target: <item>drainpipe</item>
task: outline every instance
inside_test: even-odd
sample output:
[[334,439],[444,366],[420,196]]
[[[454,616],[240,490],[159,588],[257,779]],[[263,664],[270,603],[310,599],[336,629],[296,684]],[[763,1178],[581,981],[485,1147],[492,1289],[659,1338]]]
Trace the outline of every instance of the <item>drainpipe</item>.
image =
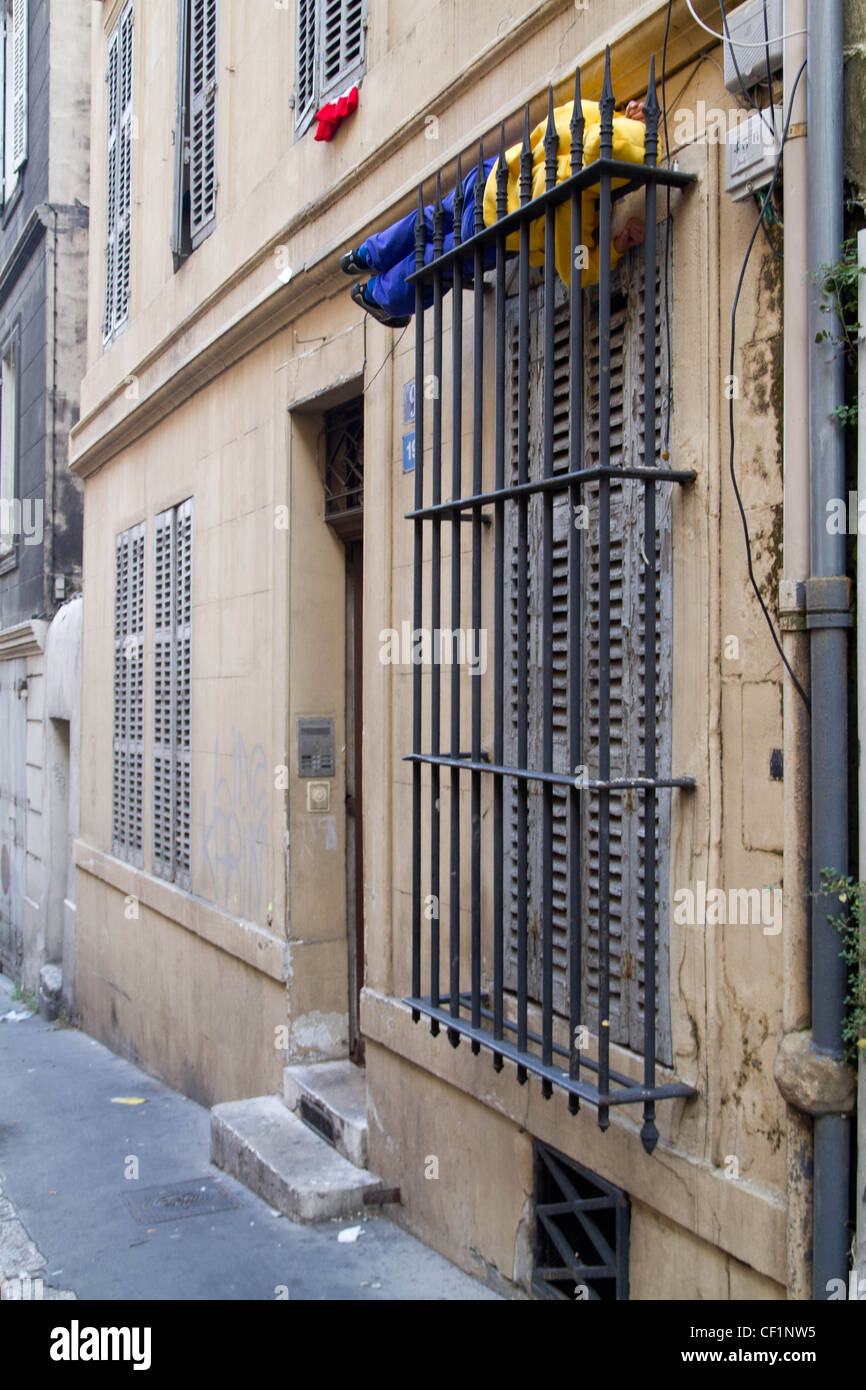
[[[848,628],[851,624],[849,584],[845,574],[845,535],[830,534],[826,525],[828,501],[846,496],[843,431],[830,413],[844,402],[844,363],[841,355],[816,342],[816,335],[829,326],[821,308],[821,287],[809,287],[809,354],[811,515],[811,573],[806,593],[811,660],[812,868],[812,1054],[817,1065],[841,1070],[843,1053],[841,1029],[847,978],[839,933],[829,919],[840,910],[836,900],[819,894],[820,872],[826,867],[844,875],[848,869]],[[843,239],[843,0],[808,0],[809,264],[813,268],[838,259]],[[837,1112],[814,1115],[814,1157],[813,1299],[826,1300],[831,1281],[842,1279],[847,1287],[847,1236],[850,1152],[850,1114]]]
[[[785,219],[784,224],[784,502],[783,569],[779,606],[783,651],[802,688],[809,688],[809,637],[806,628],[806,583],[810,573],[809,382],[808,218],[807,89],[805,73],[796,88],[784,158]],[[810,806],[810,733],[808,709],[787,675],[783,687],[784,838],[783,842],[784,930],[782,937],[783,963],[783,1034],[804,1036],[810,1024],[809,956],[809,893],[811,883]],[[787,1268],[786,1286],[789,1300],[812,1299],[812,1120],[798,1105],[789,1104],[786,1112]],[[796,78],[806,57],[807,0],[787,0],[783,109],[787,112]]]

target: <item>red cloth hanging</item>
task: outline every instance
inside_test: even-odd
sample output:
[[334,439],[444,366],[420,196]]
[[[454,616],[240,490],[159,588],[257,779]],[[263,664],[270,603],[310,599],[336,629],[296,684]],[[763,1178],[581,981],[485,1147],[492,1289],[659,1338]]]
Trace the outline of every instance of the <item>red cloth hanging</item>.
[[358,103],[358,86],[353,86],[334,101],[326,102],[315,114],[314,118],[318,123],[314,138],[318,141],[330,141],[343,119],[357,109]]

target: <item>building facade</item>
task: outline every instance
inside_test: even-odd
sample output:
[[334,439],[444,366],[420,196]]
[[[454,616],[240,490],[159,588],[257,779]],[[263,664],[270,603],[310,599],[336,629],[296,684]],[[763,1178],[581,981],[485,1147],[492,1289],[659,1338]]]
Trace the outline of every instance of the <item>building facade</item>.
[[[802,718],[749,579],[744,517],[759,594],[779,628],[779,581],[802,579],[790,569],[782,459],[796,428],[783,390],[788,294],[770,228],[754,247],[742,279],[732,371],[728,321],[755,223],[755,204],[726,192],[725,140],[714,138],[707,111],[736,122],[741,108],[684,4],[617,0],[602,6],[357,0],[252,6],[225,0],[110,0],[91,8],[92,153],[87,368],[70,464],[85,490],[81,823],[76,843],[77,1004],[86,1029],[207,1105],[277,1094],[286,1068],[351,1059],[365,1067],[368,1167],[402,1197],[394,1217],[465,1268],[508,1291],[575,1297],[775,1299],[810,1296],[811,1123],[773,1075],[783,1040],[809,1030],[807,859],[803,846]],[[671,472],[657,493],[655,617],[649,618],[640,469],[603,501],[601,474],[587,480],[588,523],[576,569],[561,568],[576,514],[515,499],[533,469],[569,467],[569,298],[534,263],[523,286],[517,260],[424,318],[424,338],[374,322],[350,298],[339,255],[426,200],[498,146],[544,119],[548,98],[601,97],[607,43],[617,110],[647,94],[653,56],[672,180],[656,189],[655,220],[614,269],[608,308],[588,289],[580,311],[588,363],[610,335],[605,373],[584,373],[585,467],[639,467],[647,413],[647,248],[656,264],[655,464]],[[587,605],[577,694],[586,755],[572,769],[557,701],[569,690],[568,591],[575,574]],[[487,638],[482,673],[412,658],[421,595],[422,624]],[[355,84],[360,102],[329,140],[314,140],[314,111]],[[525,1059],[534,1035],[539,1057],[585,1058],[585,1097]],[[656,848],[649,859],[640,780],[653,742]],[[552,791],[522,792],[553,731]],[[639,704],[653,665],[657,732],[651,741]],[[795,672],[804,660],[794,604],[784,640]],[[596,1082],[607,1065],[625,1098],[599,1106]],[[487,504],[406,519],[470,492]],[[728,471],[732,399],[741,513]],[[613,215],[647,217],[642,187]],[[573,812],[568,776],[593,791]],[[647,1046],[657,1098],[647,1118]],[[657,941],[647,990],[647,934]]]
[[3,6],[3,203],[0,236],[0,333],[2,337],[0,601],[0,722],[4,747],[0,761],[0,965],[35,995],[44,966],[55,967],[46,984],[55,1008],[60,998],[70,1007],[74,964],[74,881],[70,846],[77,824],[78,659],[82,544],[82,487],[68,469],[68,436],[78,410],[78,389],[84,368],[89,178],[88,5],[37,0],[11,0]]

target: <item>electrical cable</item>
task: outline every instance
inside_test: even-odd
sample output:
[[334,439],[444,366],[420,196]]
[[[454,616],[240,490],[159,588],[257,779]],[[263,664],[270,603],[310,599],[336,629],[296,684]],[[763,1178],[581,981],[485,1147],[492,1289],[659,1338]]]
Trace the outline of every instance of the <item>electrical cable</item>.
[[[745,536],[748,572],[750,581],[782,662],[807,709],[811,712],[810,700],[796,676],[785,654],[771,617],[757,583],[753,569],[751,543],[747,519],[736,475],[735,455],[734,394],[731,389],[729,403],[729,421],[730,443],[729,469]],[[753,230],[740,273],[731,313],[731,336],[729,382],[733,384],[736,346],[736,315],[750,257],[778,178],[785,146],[788,136],[796,91],[808,62],[804,59],[793,82],[785,121],[771,183],[764,198],[758,219]]]
[[768,30],[768,0],[763,0],[763,16],[765,43],[765,63],[772,125],[774,137],[776,128],[775,117],[775,110],[772,89],[772,75],[770,57],[770,44]]
[[[692,0],[686,0],[687,7],[692,17],[699,26],[719,41],[728,43],[732,47],[737,47],[747,49],[759,49],[765,47],[764,43],[753,43],[742,40],[731,40],[730,36],[719,33],[708,26],[696,13],[693,6]],[[808,30],[802,29],[766,39],[768,43],[775,43],[782,42],[790,38],[806,34]]]

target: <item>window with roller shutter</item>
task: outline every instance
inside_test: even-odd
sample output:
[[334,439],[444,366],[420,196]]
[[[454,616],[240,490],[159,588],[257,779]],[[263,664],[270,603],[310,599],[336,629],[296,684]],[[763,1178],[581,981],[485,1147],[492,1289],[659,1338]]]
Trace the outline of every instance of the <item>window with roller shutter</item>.
[[112,822],[112,853],[138,867],[143,867],[144,672],[143,665],[145,554],[145,524],[141,523],[117,535],[115,543],[113,765]]
[[175,178],[174,207],[171,240],[175,269],[213,231],[216,216],[217,178],[218,0],[178,0],[178,53],[176,114],[174,132]]
[[191,659],[193,499],[183,502],[155,517],[154,550],[153,704],[153,872],[187,889],[191,888]]
[[364,70],[365,50],[366,0],[297,0],[296,23],[296,68],[295,119],[296,133],[301,134],[309,125],[315,112],[326,100],[334,98],[358,80]]
[[107,75],[107,224],[105,278],[105,312],[103,326],[103,340],[107,343],[127,321],[129,308],[131,240],[131,193],[133,129],[133,4],[129,0],[109,39]]
[[[621,479],[611,484],[611,715],[609,729],[612,777],[643,775],[643,664],[644,554],[642,485],[635,479]],[[590,779],[598,776],[598,481],[583,488],[590,523],[582,535],[580,630],[584,636],[579,678],[583,752],[575,768],[569,766],[567,677],[569,498],[557,493],[554,508],[553,598],[554,772],[575,774],[581,765]],[[643,798],[630,793],[611,797],[610,834],[611,1041],[643,1052],[644,945]],[[568,1016],[569,835],[580,839],[581,1016],[592,1032],[598,1027],[598,797],[581,795],[581,824],[571,827],[568,791],[556,786],[553,793],[553,1002],[556,1013]],[[640,247],[622,260],[613,275],[611,314],[611,464],[637,464],[642,460],[643,396],[644,256]],[[656,643],[658,776],[671,775],[672,580],[671,483],[657,486],[659,526],[656,533],[658,638]],[[542,768],[542,644],[541,581],[542,500],[534,494],[528,507],[528,766]],[[658,1058],[671,1061],[668,973],[668,893],[669,797],[656,801],[658,947],[656,965]],[[530,998],[541,1001],[541,784],[531,781],[528,792],[527,971]],[[505,727],[505,762],[519,766],[516,633],[518,560],[516,507],[506,512],[506,680],[510,698]],[[505,961],[507,987],[517,988],[517,929],[521,888],[517,862],[517,802],[512,781],[505,784],[504,894],[508,910]],[[569,407],[568,307],[565,289],[557,281],[554,425],[554,472],[567,472]],[[530,315],[530,479],[542,476],[543,286],[534,291]],[[584,294],[586,468],[598,463],[598,335],[597,290]],[[656,367],[657,457],[661,455],[667,399],[664,384],[667,356],[663,281],[665,241],[662,229],[658,243]],[[517,481],[517,299],[509,302],[508,394],[511,431],[508,483]]]

